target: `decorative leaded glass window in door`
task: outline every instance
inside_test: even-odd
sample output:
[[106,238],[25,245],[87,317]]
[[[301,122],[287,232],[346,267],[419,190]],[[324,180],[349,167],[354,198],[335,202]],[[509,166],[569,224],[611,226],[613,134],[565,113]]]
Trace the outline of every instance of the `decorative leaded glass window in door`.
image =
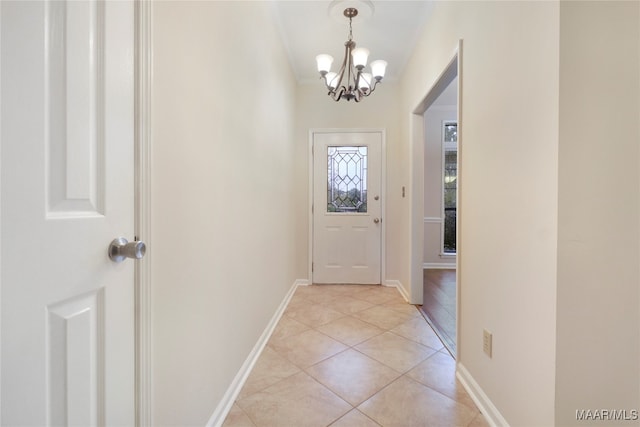
[[367,213],[367,146],[346,146],[327,146],[328,172],[327,201],[327,212]]

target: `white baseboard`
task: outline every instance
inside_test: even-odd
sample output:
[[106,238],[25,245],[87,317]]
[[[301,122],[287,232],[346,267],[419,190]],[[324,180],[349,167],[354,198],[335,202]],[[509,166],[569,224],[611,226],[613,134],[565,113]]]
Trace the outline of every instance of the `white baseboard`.
[[488,424],[492,427],[508,427],[509,425],[499,411],[484,392],[464,366],[460,363],[457,363],[456,376],[484,416]]
[[309,285],[308,280],[296,280],[286,295],[252,350],[240,369],[210,418],[206,425],[208,427],[220,427],[224,422],[242,388],[278,323],[298,286]]
[[404,299],[408,302],[410,301],[408,293],[406,291],[399,280],[385,280],[384,285],[383,283],[384,286],[393,287],[397,288],[397,289]]
[[455,261],[454,263],[423,263],[423,269],[455,269],[456,267]]

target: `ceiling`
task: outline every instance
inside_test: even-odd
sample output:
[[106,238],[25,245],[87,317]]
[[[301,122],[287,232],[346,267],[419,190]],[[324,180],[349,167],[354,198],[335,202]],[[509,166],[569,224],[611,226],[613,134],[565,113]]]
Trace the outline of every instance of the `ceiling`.
[[298,81],[302,83],[319,81],[315,60],[315,56],[323,52],[335,57],[332,70],[337,71],[344,57],[344,44],[348,37],[349,23],[342,13],[346,7],[356,7],[360,14],[353,19],[353,39],[359,47],[366,47],[370,52],[369,60],[384,59],[388,64],[385,80],[396,80],[402,72],[421,33],[431,8],[432,2],[425,0],[386,0],[382,1],[352,0],[276,0],[274,4],[274,13],[292,65]]

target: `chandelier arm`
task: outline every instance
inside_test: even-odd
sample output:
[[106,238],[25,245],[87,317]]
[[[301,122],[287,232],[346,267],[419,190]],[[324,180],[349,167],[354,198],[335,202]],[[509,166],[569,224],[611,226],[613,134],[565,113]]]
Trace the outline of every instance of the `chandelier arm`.
[[364,77],[362,77],[362,70],[360,69],[356,69],[355,72],[356,73],[354,81],[354,88],[360,92],[362,92],[360,88],[361,87],[360,83],[362,78],[364,81]]
[[356,90],[353,98],[356,103],[361,101],[362,96],[362,92],[360,90]]
[[320,78],[323,79],[324,82],[327,89],[331,90],[330,85],[329,87],[328,81],[326,77],[326,73],[324,74],[322,74]]
[[351,55],[353,47],[355,47],[355,43],[354,43],[348,47],[348,52],[347,67],[346,65],[348,75],[347,76],[347,86],[349,91],[351,92],[357,88],[356,71],[353,65],[353,60]]
[[331,95],[332,99],[337,102],[338,101],[340,100],[344,92],[344,87],[340,87],[338,90],[334,90],[332,94]]
[[370,90],[370,92],[373,92],[377,86],[381,81],[381,79],[375,78],[374,81],[373,85]]
[[372,93],[375,89],[378,83],[378,82],[376,79],[371,86],[370,84],[370,87],[366,96],[367,96]]
[[[337,75],[338,75],[338,79],[335,87],[338,88],[342,85],[343,85],[344,74],[345,68],[348,64],[348,60],[350,56],[350,45],[351,41],[347,41],[345,44],[345,51],[343,61],[341,67],[338,72]],[[348,84],[348,75],[347,77],[347,86]]]
[[[368,79],[363,75],[362,74],[361,79],[366,83],[367,89],[369,92],[373,86],[376,83],[371,79],[372,78]],[[366,93],[367,91],[364,90],[362,91]]]

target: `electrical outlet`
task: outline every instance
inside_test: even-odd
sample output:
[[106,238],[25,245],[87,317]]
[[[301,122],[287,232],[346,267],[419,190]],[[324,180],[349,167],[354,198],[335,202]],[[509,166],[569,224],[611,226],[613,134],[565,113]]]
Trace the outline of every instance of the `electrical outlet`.
[[483,350],[491,359],[492,355],[492,333],[484,328],[483,333]]

